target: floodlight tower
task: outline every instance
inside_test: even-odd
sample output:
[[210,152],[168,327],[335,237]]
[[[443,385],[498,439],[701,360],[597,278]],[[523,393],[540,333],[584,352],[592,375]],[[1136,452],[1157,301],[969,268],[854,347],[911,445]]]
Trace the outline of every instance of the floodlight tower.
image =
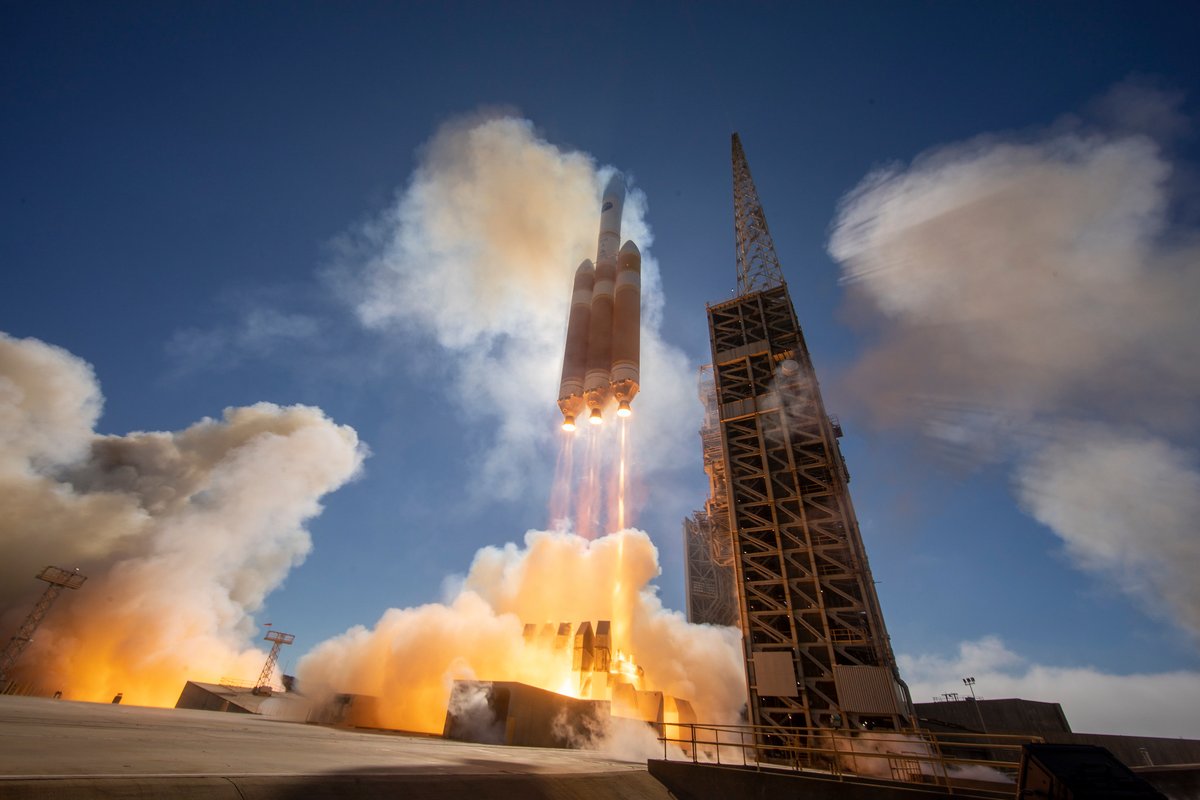
[[32,640],[33,635],[50,608],[64,589],[78,589],[86,580],[86,576],[79,573],[78,569],[71,571],[48,565],[35,577],[49,584],[40,599],[9,642],[0,656],[0,685],[6,683],[9,671]]
[[713,364],[713,424],[719,432],[719,450],[706,455],[706,471],[724,482],[718,503],[709,503],[710,516],[719,518],[721,535],[730,537],[720,550],[730,553],[746,667],[750,722],[760,727],[759,738],[766,743],[791,741],[797,728],[851,729],[876,727],[899,729],[911,726],[914,717],[907,689],[900,680],[847,486],[849,477],[839,446],[840,424],[826,412],[815,372],[739,137],[733,134],[732,147],[737,296],[707,308]]
[[282,646],[292,644],[294,640],[294,635],[277,631],[270,631],[263,639],[274,643],[253,691],[256,694],[269,694],[271,690],[270,681],[277,662],[279,652]]

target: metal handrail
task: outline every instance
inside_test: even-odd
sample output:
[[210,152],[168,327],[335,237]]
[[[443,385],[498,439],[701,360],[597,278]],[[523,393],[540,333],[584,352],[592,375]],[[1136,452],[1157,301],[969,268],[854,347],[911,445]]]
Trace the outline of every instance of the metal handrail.
[[[740,766],[757,769],[783,769],[819,773],[840,781],[870,778],[944,787],[949,795],[966,791],[977,796],[1014,797],[1022,745],[1042,741],[1041,737],[1002,734],[936,733],[921,729],[895,731],[816,728],[783,728],[757,725],[678,723],[665,725],[659,739],[663,744],[663,760],[670,760],[672,744],[695,764],[709,763],[725,766]],[[961,774],[966,767],[986,767],[996,771],[998,778],[1013,782],[1011,790],[997,780],[998,788],[962,787],[962,782],[974,779]],[[986,758],[961,752],[965,747],[988,754]]]

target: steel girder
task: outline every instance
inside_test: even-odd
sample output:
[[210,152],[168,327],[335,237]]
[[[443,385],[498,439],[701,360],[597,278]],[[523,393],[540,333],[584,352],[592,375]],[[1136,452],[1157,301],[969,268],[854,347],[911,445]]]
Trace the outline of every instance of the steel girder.
[[[896,667],[847,487],[848,479],[832,422],[826,413],[815,374],[785,284],[708,308],[716,394],[729,504],[735,575],[747,669],[751,722],[780,730],[797,727],[847,727],[853,716],[841,707],[833,667],[837,665]],[[759,695],[755,653],[790,652],[796,680],[795,696]]]

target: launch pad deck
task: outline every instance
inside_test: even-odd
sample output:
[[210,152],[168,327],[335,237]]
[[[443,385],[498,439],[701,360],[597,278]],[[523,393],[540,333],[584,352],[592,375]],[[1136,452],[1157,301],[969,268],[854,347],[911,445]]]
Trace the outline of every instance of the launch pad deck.
[[617,798],[667,800],[667,790],[647,773],[645,761],[623,761],[595,752],[469,744],[432,737],[358,731],[275,721],[251,715],[85,703],[0,695],[0,795],[8,800],[56,797],[144,798],[170,796],[180,800],[290,798],[363,798],[402,795],[413,798],[471,797],[477,800],[526,797]]

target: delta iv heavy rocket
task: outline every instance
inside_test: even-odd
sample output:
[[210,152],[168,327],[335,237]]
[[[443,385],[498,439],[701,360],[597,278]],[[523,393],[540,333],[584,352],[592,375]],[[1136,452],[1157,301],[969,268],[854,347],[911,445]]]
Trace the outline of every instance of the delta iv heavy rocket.
[[618,251],[625,187],[620,175],[613,175],[603,193],[596,261],[584,260],[577,269],[573,286],[558,404],[564,416],[563,430],[574,431],[580,414],[587,408],[590,424],[600,424],[607,409],[615,403],[617,416],[628,416],[631,412],[630,404],[639,389],[640,333],[640,251],[632,241],[627,241]]

